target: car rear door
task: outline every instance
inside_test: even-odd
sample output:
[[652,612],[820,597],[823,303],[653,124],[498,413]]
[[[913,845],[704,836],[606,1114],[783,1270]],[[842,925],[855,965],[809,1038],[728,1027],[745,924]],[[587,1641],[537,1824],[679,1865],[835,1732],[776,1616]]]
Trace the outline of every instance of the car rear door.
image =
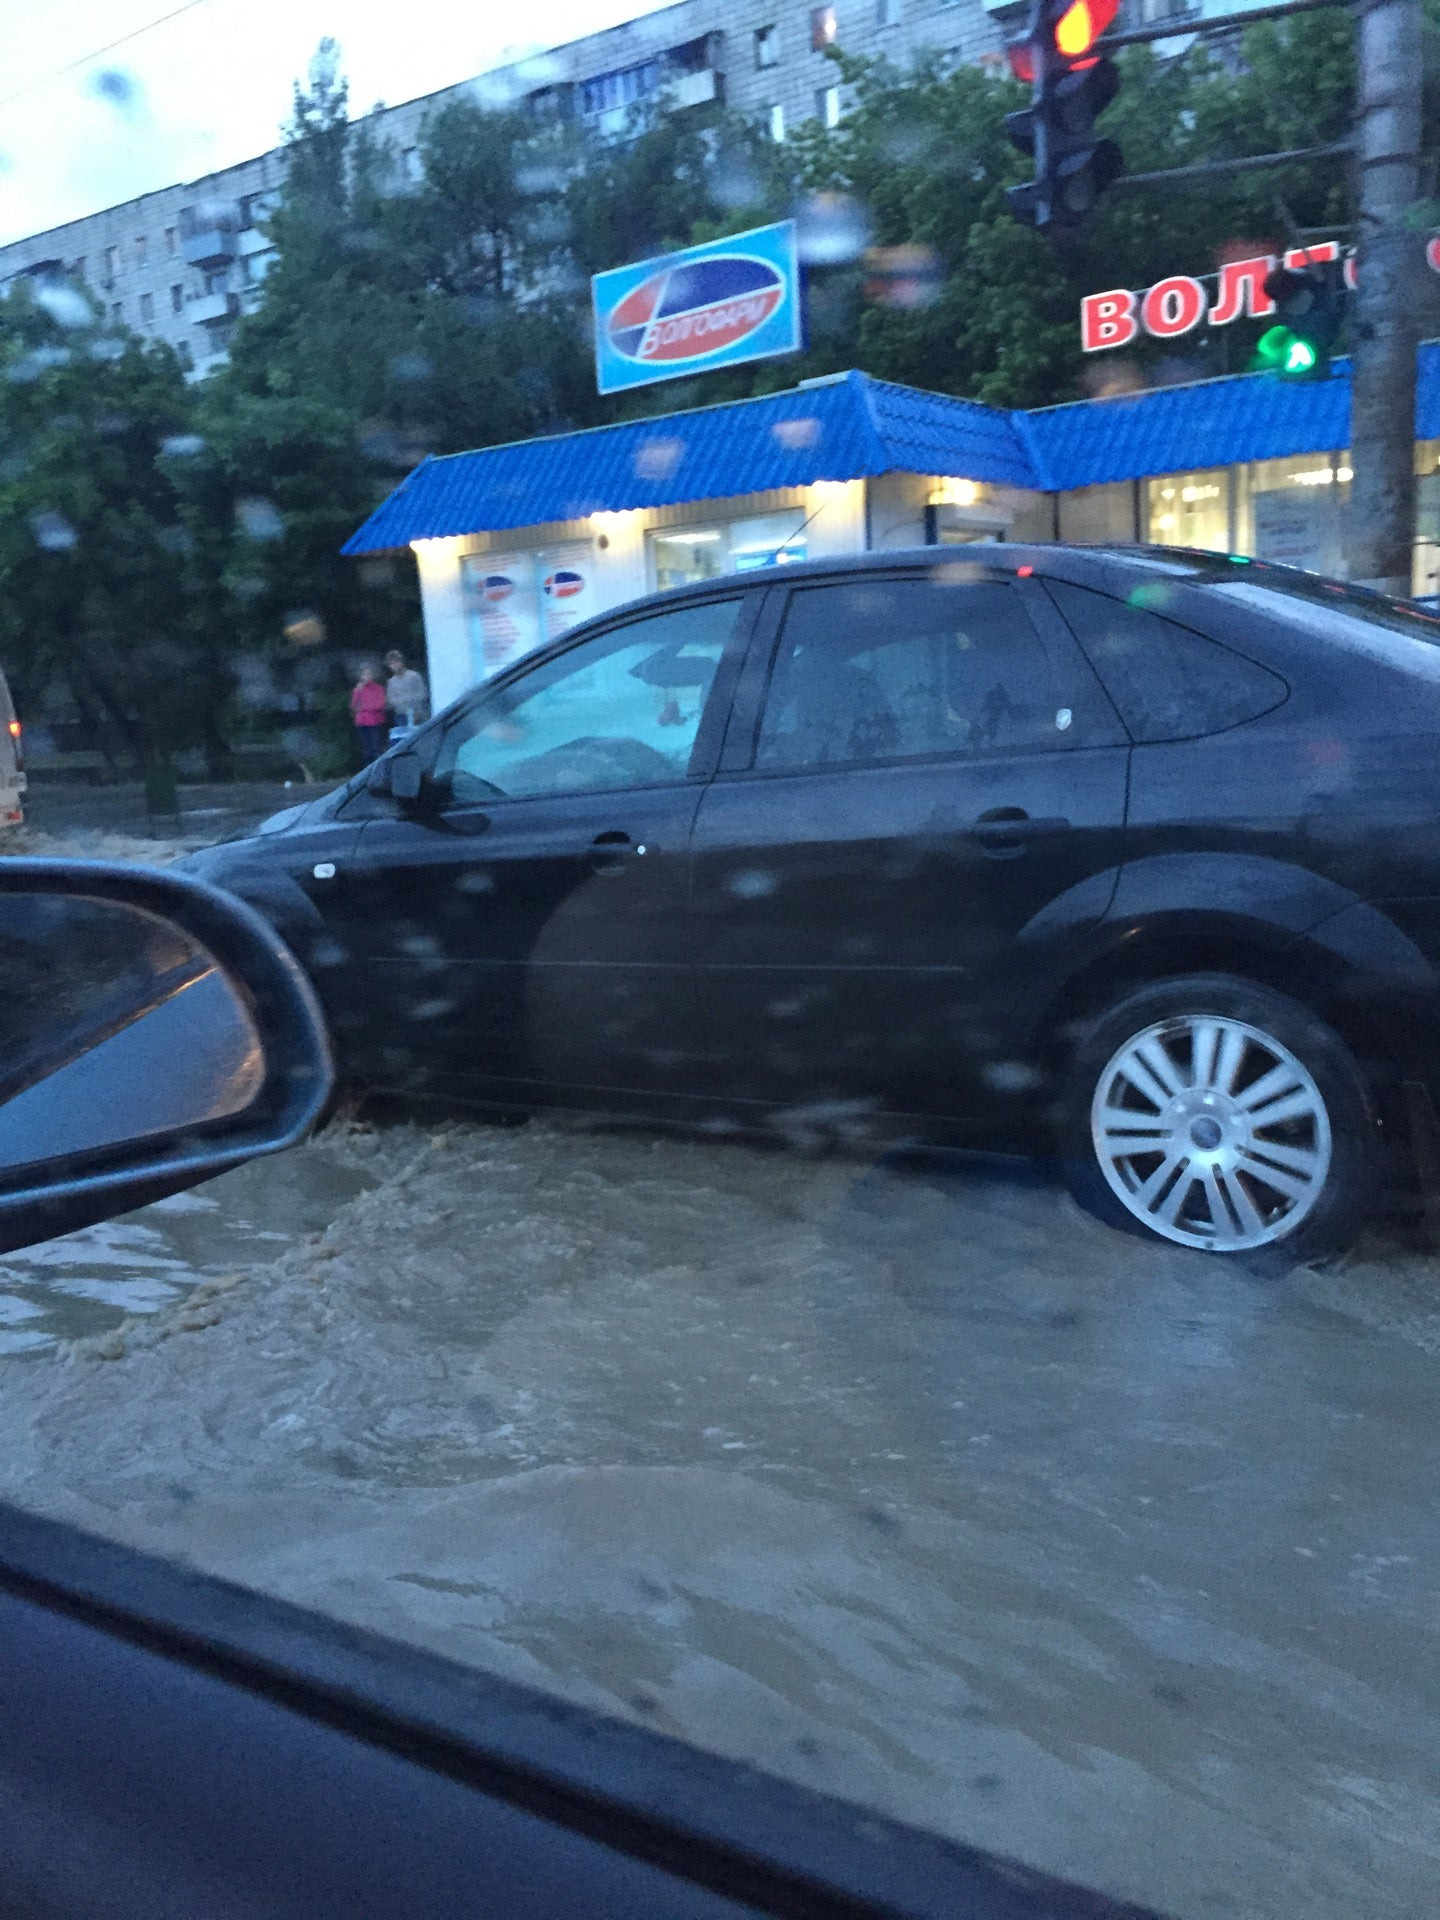
[[947,561],[923,572],[854,572],[772,593],[717,774],[701,800],[694,835],[693,894],[708,1090],[718,1096],[965,1115],[1020,1087],[1026,1067],[1006,1057],[1006,1012],[1063,941],[1104,914],[1121,854],[1128,743],[1085,658],[1033,582],[987,563]]
[[662,1093],[679,1078],[694,1035],[694,988],[686,919],[687,847],[702,780],[713,768],[749,613],[762,596],[734,590],[655,609],[587,636],[476,696],[427,737],[426,805],[368,823],[335,900],[353,956],[353,988],[369,1005],[361,1070],[379,1084],[516,1098],[558,1088]]

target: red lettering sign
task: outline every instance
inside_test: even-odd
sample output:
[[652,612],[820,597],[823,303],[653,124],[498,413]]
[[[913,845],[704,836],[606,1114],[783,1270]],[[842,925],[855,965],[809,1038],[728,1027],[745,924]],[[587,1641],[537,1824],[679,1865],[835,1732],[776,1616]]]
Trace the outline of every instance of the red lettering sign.
[[1267,317],[1275,312],[1274,302],[1264,294],[1263,282],[1277,263],[1274,256],[1267,255],[1228,263],[1221,267],[1217,297],[1209,316],[1211,325],[1228,324],[1248,313],[1253,318]]
[[1087,353],[1126,345],[1135,338],[1139,328],[1136,316],[1137,299],[1135,294],[1127,289],[1119,289],[1083,297],[1081,304],[1082,349]]
[[[1204,322],[1210,326],[1226,325],[1243,318],[1267,319],[1276,312],[1275,304],[1264,292],[1264,279],[1279,264],[1275,255],[1259,255],[1221,262],[1216,293],[1207,317],[1201,279],[1183,274],[1166,277],[1141,294],[1121,289],[1088,296],[1081,303],[1082,350],[1089,353],[1127,345],[1143,330],[1153,337],[1167,339],[1186,334]],[[1285,251],[1284,266],[1297,270],[1342,260],[1345,285],[1353,291],[1357,284],[1357,256],[1353,249],[1345,250],[1338,241],[1328,240]],[[1430,269],[1440,275],[1440,234],[1434,234],[1426,242],[1425,259]]]
[[1188,276],[1171,276],[1152,286],[1144,296],[1141,306],[1141,318],[1146,331],[1154,337],[1172,338],[1192,331],[1206,315],[1206,296],[1200,281]]
[[1299,270],[1309,266],[1325,264],[1338,260],[1341,254],[1340,243],[1333,241],[1312,244],[1305,248],[1287,250],[1284,257],[1284,263],[1287,268]]

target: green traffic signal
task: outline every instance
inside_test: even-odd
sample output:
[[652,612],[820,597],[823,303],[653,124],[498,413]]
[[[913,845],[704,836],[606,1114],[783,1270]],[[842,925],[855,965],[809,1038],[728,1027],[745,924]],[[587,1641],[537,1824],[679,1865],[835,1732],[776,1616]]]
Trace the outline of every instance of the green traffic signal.
[[1303,266],[1277,266],[1263,281],[1265,295],[1273,302],[1278,321],[1260,337],[1253,366],[1289,379],[1323,379],[1329,374],[1331,354],[1344,319],[1346,300],[1343,271],[1338,262],[1316,262]]
[[1316,366],[1318,357],[1314,347],[1304,340],[1294,336],[1286,348],[1282,365],[1283,371],[1292,374],[1308,373]]
[[1257,344],[1253,366],[1254,370],[1273,372],[1282,376],[1304,378],[1317,371],[1320,357],[1316,345],[1287,326],[1276,326],[1267,330]]

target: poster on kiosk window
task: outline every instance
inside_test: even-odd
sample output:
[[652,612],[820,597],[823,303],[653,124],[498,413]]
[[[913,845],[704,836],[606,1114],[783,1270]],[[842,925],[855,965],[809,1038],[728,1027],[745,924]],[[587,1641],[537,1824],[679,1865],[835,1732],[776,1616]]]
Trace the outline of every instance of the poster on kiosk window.
[[517,659],[600,610],[593,558],[588,544],[578,543],[537,552],[471,555],[461,558],[461,577],[470,637],[472,676],[475,681],[487,679]]

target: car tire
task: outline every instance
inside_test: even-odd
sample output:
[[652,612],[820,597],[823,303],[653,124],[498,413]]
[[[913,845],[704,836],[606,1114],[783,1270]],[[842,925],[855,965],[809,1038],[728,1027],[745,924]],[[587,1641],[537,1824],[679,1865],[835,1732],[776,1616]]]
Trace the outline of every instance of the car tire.
[[1371,1204],[1379,1162],[1376,1118],[1363,1073],[1341,1037],[1312,1010],[1279,991],[1223,972],[1169,978],[1134,990],[1095,1017],[1076,1047],[1065,1104],[1066,1153],[1074,1193],[1085,1208],[1115,1225],[1160,1241],[1227,1256],[1258,1272],[1276,1272],[1348,1242]]

